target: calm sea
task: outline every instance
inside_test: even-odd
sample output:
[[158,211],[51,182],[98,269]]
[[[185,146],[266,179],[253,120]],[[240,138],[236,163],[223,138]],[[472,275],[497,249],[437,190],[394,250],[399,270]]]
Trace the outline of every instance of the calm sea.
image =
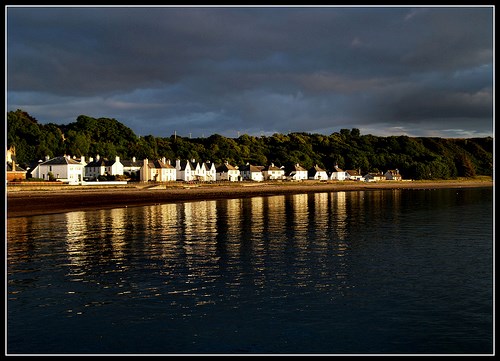
[[7,325],[6,348],[8,354],[402,354],[492,354],[494,341],[493,318],[493,190],[489,188],[468,189],[353,191],[191,202],[8,219],[7,236]]

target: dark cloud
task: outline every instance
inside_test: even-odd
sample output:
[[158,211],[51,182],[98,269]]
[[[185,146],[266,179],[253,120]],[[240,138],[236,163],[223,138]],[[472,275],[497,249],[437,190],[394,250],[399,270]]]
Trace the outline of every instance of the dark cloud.
[[493,11],[491,7],[435,7],[421,8],[399,7],[271,7],[267,8],[223,7],[103,7],[97,8],[83,7],[7,7],[7,101],[9,110],[24,109],[42,122],[73,122],[79,114],[116,118],[141,135],[167,136],[174,133],[197,136],[216,133],[232,136],[245,132],[253,134],[298,131],[329,133],[347,127],[359,127],[364,133],[451,136],[477,136],[492,135],[493,119]]

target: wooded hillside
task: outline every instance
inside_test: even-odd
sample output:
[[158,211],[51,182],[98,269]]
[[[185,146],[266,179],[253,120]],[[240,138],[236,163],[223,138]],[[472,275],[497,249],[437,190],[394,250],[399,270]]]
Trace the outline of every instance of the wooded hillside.
[[252,136],[244,134],[236,138],[229,138],[216,134],[203,138],[172,137],[138,136],[130,129],[115,119],[97,118],[81,115],[72,123],[66,125],[42,124],[21,109],[7,113],[7,147],[15,146],[17,163],[27,165],[46,156],[70,155],[92,157],[98,155],[111,159],[118,155],[122,159],[138,158],[158,159],[164,157],[168,159],[193,159],[218,163],[226,161],[234,165],[243,165],[248,162],[257,165],[267,165],[273,163],[278,166],[298,163],[307,169],[316,164],[329,171],[336,164],[343,169],[361,169],[363,173],[398,169],[405,179],[448,179],[493,174],[493,137],[458,139],[423,137],[361,135],[359,129],[344,129],[328,135],[306,133],[274,134],[270,136]]

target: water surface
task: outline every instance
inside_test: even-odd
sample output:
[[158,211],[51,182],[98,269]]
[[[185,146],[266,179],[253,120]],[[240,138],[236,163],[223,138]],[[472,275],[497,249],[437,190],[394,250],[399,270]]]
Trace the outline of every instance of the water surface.
[[7,352],[11,354],[130,354],[214,354],[481,354],[493,353],[493,193],[491,189],[470,189],[352,191],[191,202],[8,219],[7,240]]

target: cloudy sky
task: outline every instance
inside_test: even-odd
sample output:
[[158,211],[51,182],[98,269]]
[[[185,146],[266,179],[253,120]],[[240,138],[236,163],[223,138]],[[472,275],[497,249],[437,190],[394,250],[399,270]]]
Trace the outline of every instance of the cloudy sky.
[[493,7],[487,7],[97,7],[7,7],[6,88],[7,110],[23,109],[42,123],[71,123],[80,115],[115,118],[129,127],[138,135],[169,136],[173,134],[196,137],[218,134],[236,138],[238,134],[269,135],[274,133],[303,132],[330,134],[344,128],[359,128],[362,134],[455,137],[493,136]]

